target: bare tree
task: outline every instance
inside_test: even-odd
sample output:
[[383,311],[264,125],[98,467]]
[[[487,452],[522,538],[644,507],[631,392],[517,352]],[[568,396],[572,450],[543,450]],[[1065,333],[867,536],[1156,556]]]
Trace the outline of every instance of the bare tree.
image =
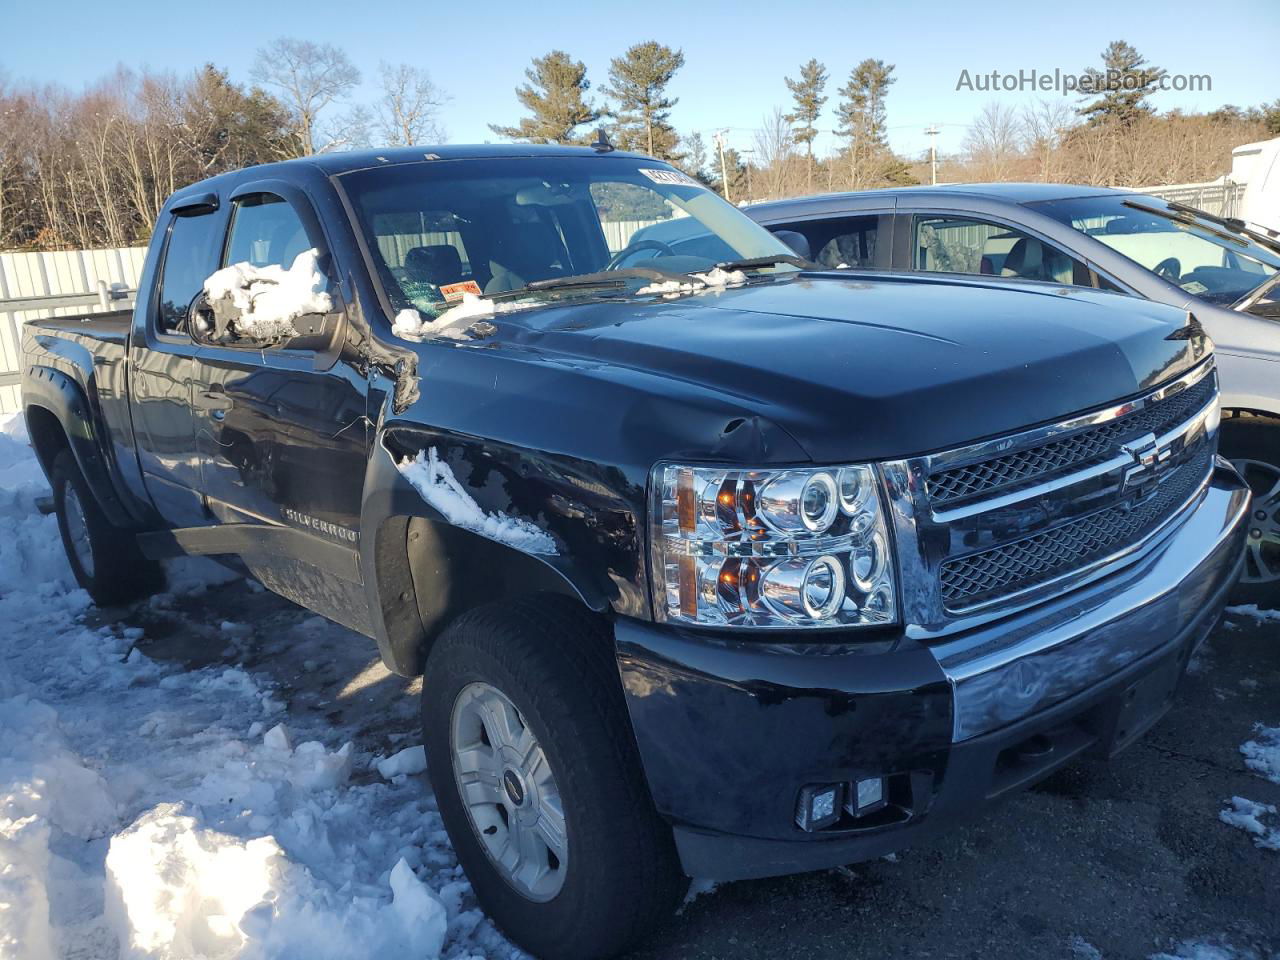
[[447,134],[439,121],[439,111],[449,98],[431,79],[427,71],[405,64],[392,65],[385,62],[379,65],[382,96],[376,106],[379,138],[389,146],[409,146],[430,142],[443,142]]
[[794,150],[795,140],[791,122],[781,107],[776,107],[762,118],[762,125],[755,136],[755,153],[762,182],[755,187],[766,198],[778,198],[790,195],[803,186],[803,172],[800,167],[801,156]]
[[284,102],[294,115],[301,155],[312,155],[318,149],[317,123],[321,113],[329,106],[346,98],[360,81],[360,73],[341,49],[329,44],[319,44],[282,36],[258,52],[250,74],[255,82],[278,89]]
[[1019,127],[1017,117],[1013,109],[993,100],[985,105],[970,127],[965,139],[965,149],[969,156],[970,162],[979,179],[996,181],[1009,179],[1021,157],[1019,146]]
[[1077,122],[1074,110],[1061,100],[1041,100],[1024,108],[1021,119],[1023,142],[1027,152],[1035,162],[1038,179],[1045,182],[1053,182],[1063,179],[1063,159],[1061,149],[1066,134]]

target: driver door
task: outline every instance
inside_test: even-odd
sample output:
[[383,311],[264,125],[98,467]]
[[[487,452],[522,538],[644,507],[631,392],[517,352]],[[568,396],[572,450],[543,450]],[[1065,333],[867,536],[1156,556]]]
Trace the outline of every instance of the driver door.
[[299,253],[316,248],[333,308],[327,315],[311,314],[295,320],[300,336],[270,344],[237,337],[201,345],[195,360],[193,399],[202,491],[207,509],[223,525],[242,525],[237,550],[268,587],[359,630],[362,625],[357,612],[363,596],[343,600],[357,569],[361,498],[367,458],[366,378],[340,358],[346,320],[325,238],[305,196],[284,184],[269,189],[256,185],[233,195],[229,227],[220,266],[239,263],[288,269]]

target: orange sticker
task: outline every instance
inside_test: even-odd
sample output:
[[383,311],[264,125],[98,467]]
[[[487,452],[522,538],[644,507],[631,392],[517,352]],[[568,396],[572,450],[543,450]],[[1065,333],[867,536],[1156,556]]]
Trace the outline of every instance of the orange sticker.
[[460,301],[467,292],[479,296],[482,292],[477,282],[473,280],[468,280],[440,286],[439,291],[445,298],[446,302]]

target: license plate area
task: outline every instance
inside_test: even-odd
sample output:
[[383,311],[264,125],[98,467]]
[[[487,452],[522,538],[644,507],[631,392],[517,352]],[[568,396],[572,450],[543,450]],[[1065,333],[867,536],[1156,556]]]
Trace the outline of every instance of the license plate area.
[[1119,706],[1115,717],[1108,755],[1113,757],[1147,732],[1170,708],[1187,659],[1184,651],[1177,656],[1167,656],[1152,670],[1126,687],[1119,697]]

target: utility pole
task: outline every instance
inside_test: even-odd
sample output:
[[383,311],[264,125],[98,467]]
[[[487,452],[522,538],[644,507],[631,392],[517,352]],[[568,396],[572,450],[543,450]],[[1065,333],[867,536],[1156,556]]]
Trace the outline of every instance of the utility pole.
[[930,152],[931,174],[931,184],[936,186],[937,180],[937,170],[936,137],[940,131],[937,125],[931,125],[924,130],[925,134],[930,136],[931,140]]
[[718,147],[720,166],[722,178],[722,193],[727,202],[732,202],[730,197],[724,148],[724,137],[727,130],[719,130],[714,134],[714,138]]

